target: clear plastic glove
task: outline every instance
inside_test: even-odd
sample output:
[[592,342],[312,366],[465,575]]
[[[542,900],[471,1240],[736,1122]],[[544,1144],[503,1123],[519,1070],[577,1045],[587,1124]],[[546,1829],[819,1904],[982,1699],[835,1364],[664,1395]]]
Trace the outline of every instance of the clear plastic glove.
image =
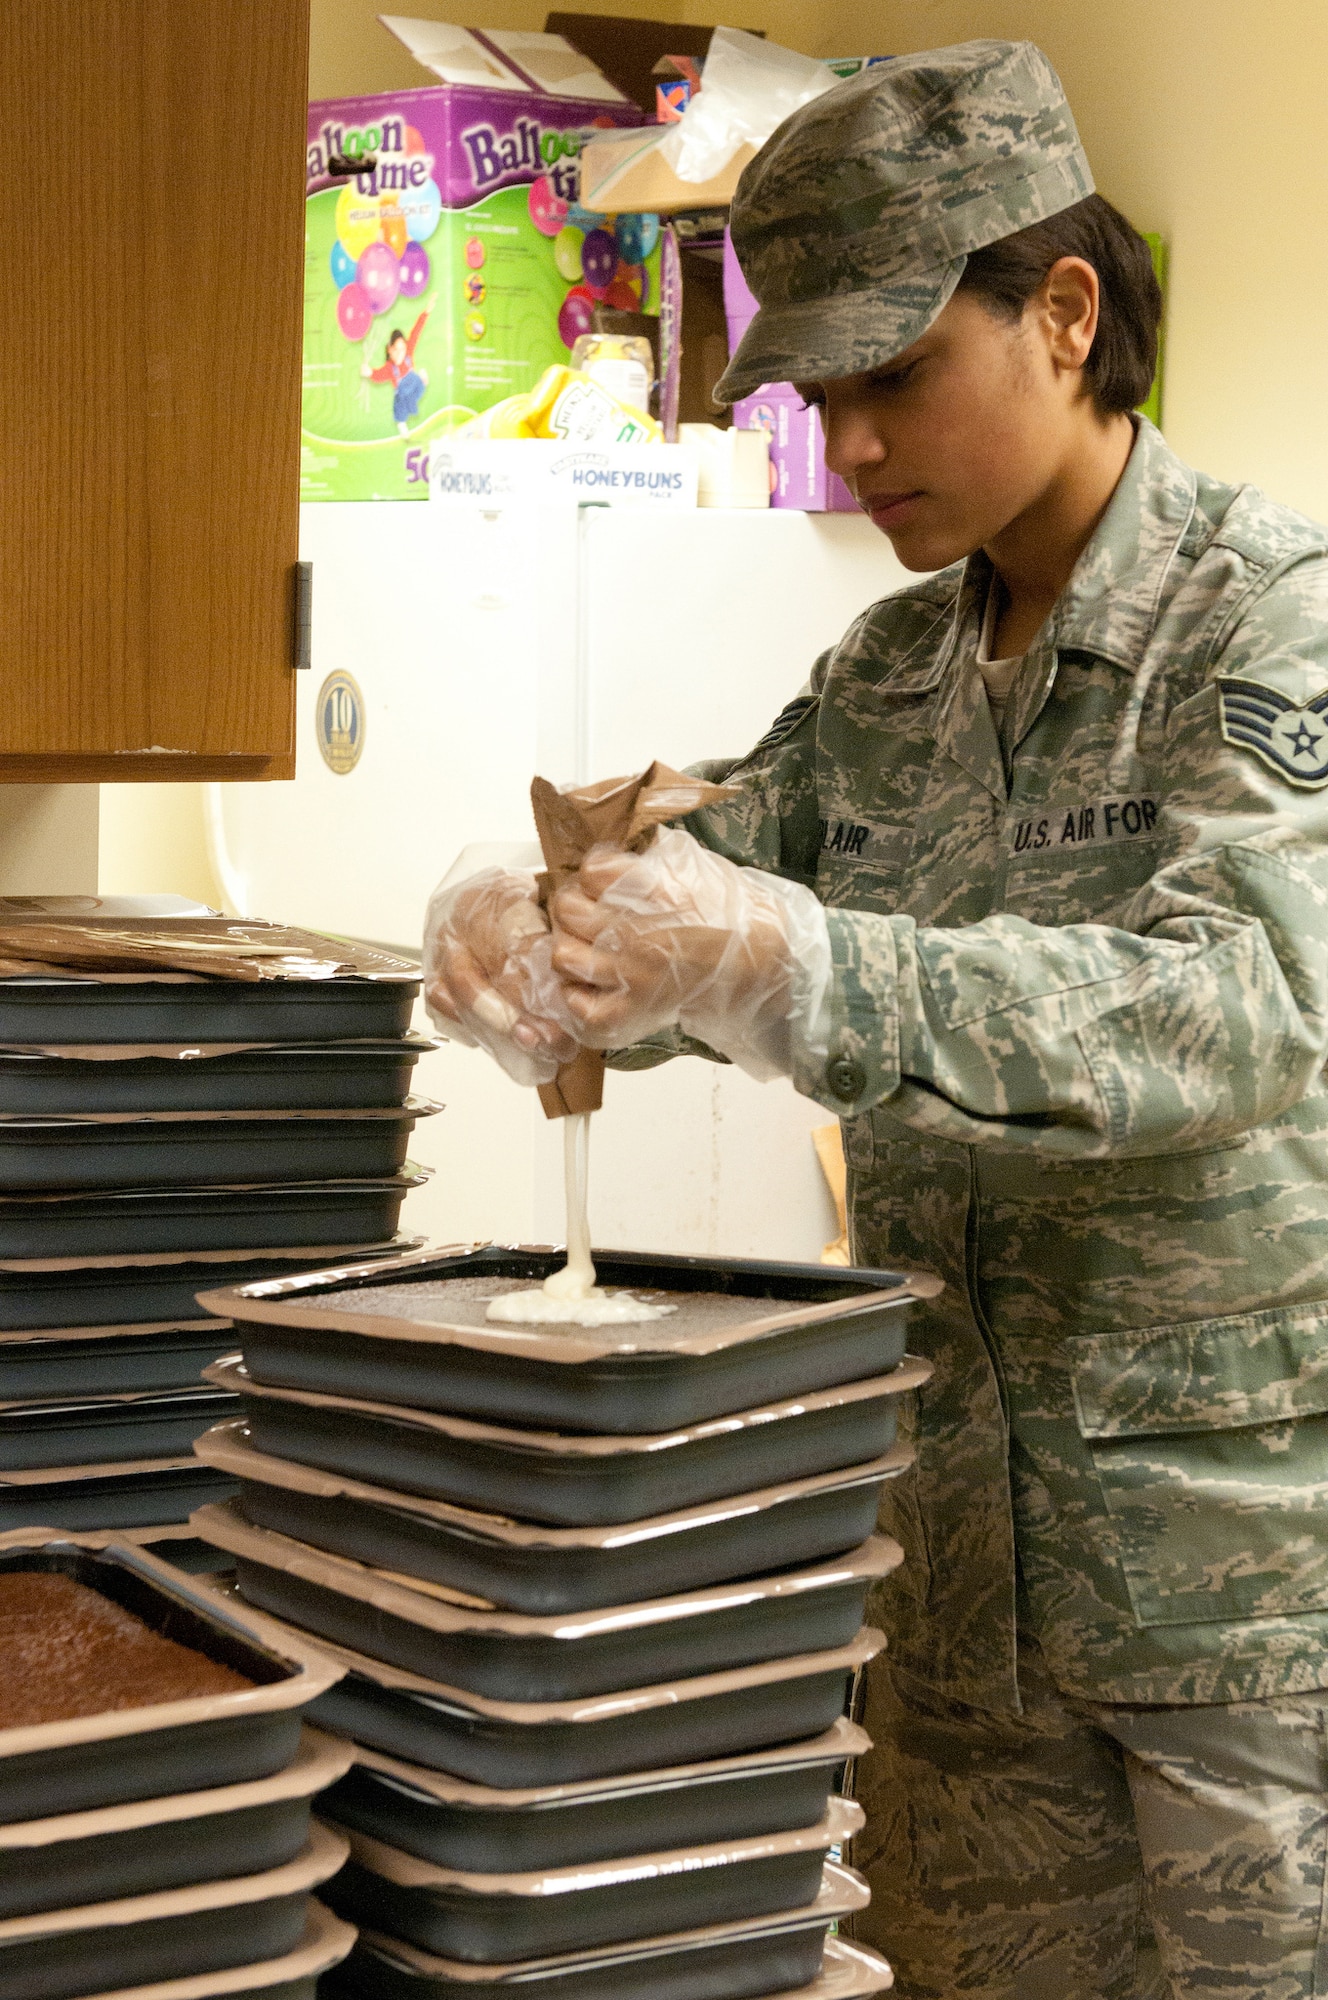
[[576,1056],[578,1046],[551,961],[553,941],[546,912],[538,905],[534,871],[495,865],[457,879],[455,869],[433,894],[426,917],[423,962],[426,1007],[432,1022],[447,1039],[485,1049],[517,1083],[530,1086],[552,1082],[560,1065]]
[[565,984],[565,1006],[579,1040],[589,1047],[622,1047],[675,1024],[761,1080],[792,1074],[805,1059],[823,1059],[828,1038],[823,1020],[831,978],[831,954],[824,909],[810,889],[755,869],[736,866],[679,829],[665,829],[639,857],[600,846],[590,851],[575,882],[553,897],[553,968]]

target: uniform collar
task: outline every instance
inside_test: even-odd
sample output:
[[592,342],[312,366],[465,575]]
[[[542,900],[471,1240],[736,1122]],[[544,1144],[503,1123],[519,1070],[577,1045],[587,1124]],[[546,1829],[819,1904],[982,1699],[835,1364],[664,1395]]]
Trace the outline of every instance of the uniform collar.
[[[1134,445],[1104,516],[1082,553],[1047,622],[1032,643],[1010,693],[1005,720],[1006,744],[1016,746],[1033,726],[1054,685],[1060,652],[1087,652],[1132,673],[1139,667],[1156,622],[1166,576],[1195,509],[1197,476],[1171,450],[1148,419],[1138,417]],[[945,639],[934,653],[918,647],[877,685],[890,694],[938,689],[935,724],[938,745],[997,799],[1009,795],[1000,743],[975,663],[983,609],[993,572],[987,556],[979,550],[963,564]]]
[[[1140,665],[1157,620],[1166,578],[1195,509],[1197,476],[1171,450],[1148,419],[1137,418],[1135,443],[1102,520],[1079,558],[1047,622],[1034,639],[1010,691],[1004,722],[1005,745],[1012,751],[1033,727],[1053,688],[1061,654],[1085,652],[1134,674]],[[967,561],[956,603],[938,705],[938,742],[994,796],[1006,797],[1008,786],[1001,750],[979,675],[973,670],[981,617],[993,572],[988,558],[980,551]]]
[[1197,475],[1172,452],[1158,431],[1146,418],[1138,417],[1134,447],[1103,518],[1076,565],[1048,621],[1057,650],[1083,650],[1132,672],[1138,669],[1155,626],[1166,576],[1195,510]]

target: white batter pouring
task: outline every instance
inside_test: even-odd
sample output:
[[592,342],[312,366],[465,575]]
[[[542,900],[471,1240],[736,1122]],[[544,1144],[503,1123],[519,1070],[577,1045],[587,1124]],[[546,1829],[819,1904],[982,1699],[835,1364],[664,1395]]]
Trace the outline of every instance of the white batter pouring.
[[548,1276],[541,1288],[502,1295],[489,1303],[485,1318],[494,1321],[541,1324],[564,1323],[589,1327],[661,1319],[676,1310],[674,1306],[644,1302],[625,1291],[608,1293],[596,1285],[596,1273],[591,1257],[588,1212],[588,1152],[590,1113],[579,1113],[564,1118],[564,1150],[568,1261],[564,1267]]

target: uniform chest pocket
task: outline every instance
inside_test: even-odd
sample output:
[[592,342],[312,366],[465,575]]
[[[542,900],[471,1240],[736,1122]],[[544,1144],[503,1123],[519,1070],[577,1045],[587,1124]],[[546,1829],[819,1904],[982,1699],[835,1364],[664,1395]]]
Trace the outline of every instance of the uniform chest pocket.
[[1143,1627],[1281,1616],[1328,1609],[1328,1300],[1133,1332],[1070,1339],[1077,1423],[1094,1462],[1137,1623]]
[[1143,793],[1139,797],[1074,800],[1013,811],[1006,825],[1006,908],[1040,922],[1107,921],[1155,871],[1160,849],[1158,797]]

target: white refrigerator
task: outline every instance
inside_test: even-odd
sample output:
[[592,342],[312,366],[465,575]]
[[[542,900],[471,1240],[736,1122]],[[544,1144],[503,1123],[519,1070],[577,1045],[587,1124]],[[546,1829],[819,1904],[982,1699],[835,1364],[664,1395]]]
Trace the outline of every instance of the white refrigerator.
[[[905,578],[888,545],[864,517],[728,510],[641,511],[592,506],[486,512],[429,504],[341,503],[302,509],[302,556],[313,564],[313,670],[299,677],[297,778],[291,783],[216,786],[211,795],[215,854],[233,909],[417,951],[429,892],[467,843],[533,839],[527,789],[535,772],[561,785],[640,769],[656,757],[676,766],[749,748],[856,614]],[[683,1059],[646,1074],[609,1075],[591,1146],[591,1214],[595,1242],[605,1246],[815,1260],[838,1226],[809,1134],[830,1115],[780,1082],[760,1085],[734,1069]],[[437,1240],[561,1241],[563,1228],[561,1130],[481,1053],[447,1046],[420,1062],[416,1089],[447,1107],[417,1126],[411,1155],[434,1174],[407,1200],[402,1224]],[[361,699],[360,757],[338,775],[320,755],[314,721],[319,691],[334,672],[351,675]]]

